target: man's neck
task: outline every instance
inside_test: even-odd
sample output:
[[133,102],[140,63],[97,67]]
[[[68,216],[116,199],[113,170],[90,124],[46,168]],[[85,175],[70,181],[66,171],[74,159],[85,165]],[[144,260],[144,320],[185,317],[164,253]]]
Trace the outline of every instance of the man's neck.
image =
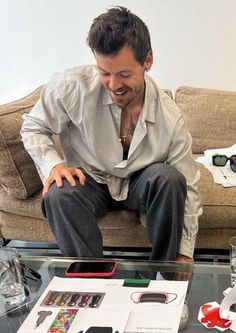
[[133,117],[137,117],[140,113],[142,109],[144,102],[145,93],[143,92],[141,96],[131,103],[123,108],[122,109],[123,113],[124,113]]

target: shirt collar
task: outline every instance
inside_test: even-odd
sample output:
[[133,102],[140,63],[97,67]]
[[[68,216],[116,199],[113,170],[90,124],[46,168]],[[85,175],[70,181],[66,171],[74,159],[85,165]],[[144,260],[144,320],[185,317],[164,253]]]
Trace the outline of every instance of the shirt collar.
[[146,87],[145,92],[145,96],[143,108],[142,113],[142,120],[144,120],[148,121],[152,123],[155,123],[156,119],[156,109],[157,105],[156,101],[157,97],[157,90],[154,82],[146,73],[145,75],[145,83]]
[[109,94],[108,90],[103,86],[102,85],[103,93],[103,102],[102,100],[103,105],[115,104],[111,98],[111,96]]

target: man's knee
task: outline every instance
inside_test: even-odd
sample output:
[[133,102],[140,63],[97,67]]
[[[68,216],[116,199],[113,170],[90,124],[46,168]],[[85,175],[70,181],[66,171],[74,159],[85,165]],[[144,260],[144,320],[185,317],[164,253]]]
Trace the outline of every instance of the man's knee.
[[63,179],[63,182],[61,187],[58,187],[56,183],[54,182],[50,187],[48,192],[44,197],[44,202],[46,202],[50,204],[59,203],[65,200],[65,197],[67,201],[69,197],[70,199],[70,196],[74,195],[74,192],[77,191],[77,188],[70,185],[68,181],[65,179]]
[[167,182],[173,185],[178,183],[184,187],[186,187],[186,180],[182,173],[179,172],[176,168],[165,163],[158,163],[150,165],[147,169],[149,179],[155,179],[161,182]]
[[183,174],[176,169],[176,168],[169,165],[166,165],[166,176],[165,176],[169,183],[175,186],[178,185],[184,187],[182,188],[186,188],[186,179]]

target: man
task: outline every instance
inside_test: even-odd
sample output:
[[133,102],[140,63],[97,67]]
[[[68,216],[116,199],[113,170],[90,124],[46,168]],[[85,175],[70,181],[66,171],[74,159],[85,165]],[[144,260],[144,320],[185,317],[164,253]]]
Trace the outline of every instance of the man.
[[[153,246],[150,259],[192,261],[195,241],[198,228],[198,217],[201,213],[200,197],[195,187],[199,174],[191,154],[191,139],[181,114],[176,105],[155,83],[146,73],[152,66],[153,58],[149,32],[143,21],[124,7],[114,7],[95,19],[90,29],[87,41],[95,57],[97,66],[86,66],[74,68],[58,74],[43,88],[40,99],[29,115],[24,115],[24,123],[21,131],[24,144],[37,166],[44,182],[43,195],[43,209],[63,255],[68,256],[93,257],[102,257],[102,236],[96,221],[109,211],[118,208],[126,208],[146,215],[148,236]],[[52,134],[59,134],[64,158],[60,158],[55,149],[52,138]]]

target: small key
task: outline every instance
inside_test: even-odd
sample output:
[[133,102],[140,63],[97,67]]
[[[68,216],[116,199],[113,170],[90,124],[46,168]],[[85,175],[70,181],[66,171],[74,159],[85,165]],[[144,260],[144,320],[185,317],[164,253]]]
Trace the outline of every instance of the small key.
[[94,295],[92,299],[92,301],[89,305],[89,307],[93,308],[97,307],[101,298],[101,295]]
[[46,317],[51,315],[52,313],[52,311],[39,311],[38,313],[39,317],[36,322],[36,328],[41,324],[43,323]]
[[89,298],[90,300],[91,295],[87,294],[86,294],[82,296],[82,300],[81,301],[78,305],[80,307],[86,307],[88,304]]
[[47,305],[53,305],[57,298],[60,294],[57,292],[52,292],[49,297],[48,300],[46,300],[44,304]]
[[55,304],[58,306],[64,306],[65,305],[67,300],[70,296],[71,295],[67,293],[63,293],[61,296],[61,297],[57,303]]
[[69,301],[67,305],[70,306],[75,306],[77,301],[78,301],[78,300],[80,296],[80,294],[73,294],[70,301]]

